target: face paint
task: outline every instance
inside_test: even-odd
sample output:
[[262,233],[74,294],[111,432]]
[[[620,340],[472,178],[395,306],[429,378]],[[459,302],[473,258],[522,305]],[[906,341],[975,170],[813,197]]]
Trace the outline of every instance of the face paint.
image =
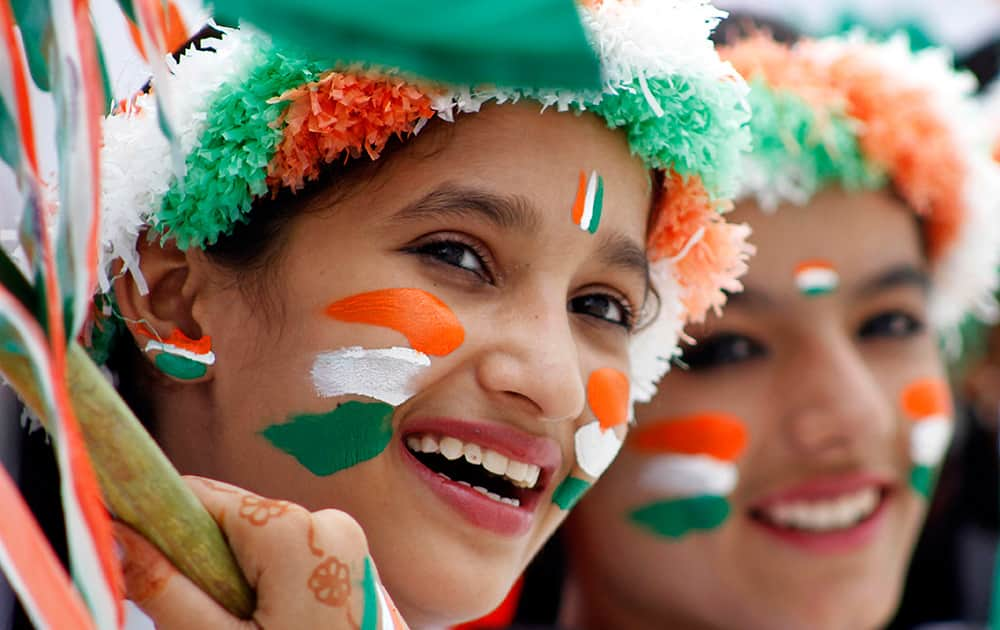
[[146,327],[142,325],[137,332],[148,339],[144,347],[144,352],[160,352],[154,357],[154,362],[159,369],[169,376],[180,379],[189,380],[202,377],[207,373],[207,366],[214,364],[215,356],[211,349],[211,336],[204,336],[197,340],[191,339],[177,328],[167,338],[162,340]]
[[446,355],[458,348],[464,340],[464,329],[453,312],[439,299],[424,290],[399,288],[379,290],[347,297],[328,306],[325,312],[328,316],[339,321],[368,324],[390,328],[404,335],[413,349],[419,352],[437,356]]
[[589,180],[582,170],[579,175],[579,184],[571,215],[573,222],[583,230],[593,234],[597,231],[602,213],[604,188],[603,183],[603,178],[594,171],[590,175]]
[[627,422],[629,409],[629,381],[627,376],[621,372],[612,368],[602,368],[593,372],[588,379],[587,392],[588,405],[598,420],[602,430],[606,430]]
[[730,511],[726,496],[734,490],[738,480],[738,471],[734,462],[746,448],[747,432],[743,422],[731,414],[710,412],[645,424],[635,429],[629,441],[629,448],[650,457],[639,478],[640,485],[646,489],[669,498],[643,505],[629,512],[629,519],[638,526],[659,536],[677,538],[695,531],[710,530],[722,525]]
[[348,395],[358,395],[370,397],[395,406],[402,404],[415,394],[410,385],[414,377],[430,365],[429,356],[409,348],[364,349],[358,346],[319,354],[313,365],[311,373],[316,391],[320,396],[329,397]]
[[553,503],[562,509],[567,511],[571,510],[591,486],[591,482],[571,476],[564,479],[554,492],[552,499]]
[[295,416],[288,423],[272,425],[260,432],[272,445],[294,457],[311,472],[318,476],[327,476],[375,457],[381,453],[391,440],[393,407],[384,403],[371,403],[348,401],[326,414]]
[[588,475],[594,478],[598,478],[614,460],[623,443],[612,429],[602,429],[599,422],[594,421],[576,430],[575,439],[576,454],[578,466]]
[[921,495],[929,498],[933,487],[936,469],[944,458],[953,435],[953,424],[950,416],[952,407],[950,391],[946,383],[939,379],[922,379],[912,383],[903,390],[900,401],[900,406],[907,418],[914,423],[910,435],[910,453],[913,464],[910,477],[911,487]]
[[807,296],[818,296],[828,294],[835,290],[839,284],[839,275],[834,268],[831,262],[819,259],[802,262],[795,267],[795,282],[800,292]]

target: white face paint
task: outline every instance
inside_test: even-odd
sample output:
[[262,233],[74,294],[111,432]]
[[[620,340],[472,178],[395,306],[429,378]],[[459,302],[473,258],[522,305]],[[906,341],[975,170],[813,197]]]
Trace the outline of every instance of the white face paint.
[[937,466],[945,456],[953,434],[954,427],[951,419],[942,415],[936,415],[916,422],[912,428],[910,439],[911,458],[915,464],[932,467]]
[[837,288],[839,284],[839,275],[832,267],[812,266],[804,266],[796,272],[795,277],[796,285],[800,292],[809,295],[817,295],[831,292]]
[[577,461],[580,468],[591,477],[597,478],[603,473],[615,458],[623,443],[612,428],[602,430],[599,422],[595,421],[577,429],[575,436],[575,442]]
[[411,383],[416,376],[430,365],[430,358],[425,354],[409,348],[399,347],[376,349],[367,349],[359,347],[351,347],[318,354],[311,371],[314,385],[319,396],[330,397],[349,395],[359,395],[377,399],[394,406],[400,405],[414,395]]
[[677,455],[653,456],[644,466],[638,481],[642,487],[667,496],[680,497],[708,495],[726,496],[733,491],[738,481],[738,473],[736,465],[707,455]]

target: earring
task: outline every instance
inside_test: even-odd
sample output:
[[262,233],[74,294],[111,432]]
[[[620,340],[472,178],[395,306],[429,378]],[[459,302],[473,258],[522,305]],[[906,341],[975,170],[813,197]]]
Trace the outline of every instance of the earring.
[[149,339],[142,350],[147,353],[154,353],[153,362],[166,375],[183,380],[192,380],[200,378],[206,374],[208,366],[213,365],[215,361],[215,355],[211,348],[211,336],[204,336],[196,340],[189,338],[180,329],[175,329],[165,340],[146,327],[142,325],[138,332]]

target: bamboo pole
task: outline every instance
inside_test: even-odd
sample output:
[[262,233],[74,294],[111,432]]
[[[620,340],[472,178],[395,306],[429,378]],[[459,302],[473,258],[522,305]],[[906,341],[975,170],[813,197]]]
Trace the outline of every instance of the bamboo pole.
[[[67,366],[70,395],[93,466],[109,509],[116,518],[134,528],[159,549],[180,571],[231,613],[243,619],[250,618],[255,608],[255,596],[241,572],[219,528],[142,425],[78,343],[72,343],[67,354]],[[36,412],[44,408],[31,365],[25,356],[0,351],[0,369],[23,401]],[[45,424],[45,414],[39,414]]]

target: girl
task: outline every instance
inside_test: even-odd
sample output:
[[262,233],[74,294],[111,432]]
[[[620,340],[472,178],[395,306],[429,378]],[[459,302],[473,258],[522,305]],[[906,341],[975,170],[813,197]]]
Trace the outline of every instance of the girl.
[[952,408],[939,349],[966,313],[990,314],[998,257],[997,174],[969,128],[968,100],[974,81],[953,71],[941,50],[912,54],[903,39],[877,45],[859,36],[782,45],[758,34],[721,51],[751,84],[753,146],[734,217],[751,225],[758,252],[742,293],[733,297],[725,315],[689,330],[698,343],[688,343],[651,404],[637,408],[638,422],[619,461],[583,502],[567,526],[573,581],[566,619],[580,628],[876,628],[888,622],[898,603],[904,574],[951,431]]
[[[310,584],[309,605],[330,615],[305,617],[317,623],[357,623],[369,608],[345,595],[375,571],[406,620],[420,628],[475,618],[493,608],[585,489],[603,472],[622,443],[632,397],[649,395],[683,324],[720,305],[744,269],[746,231],[720,217],[740,150],[746,146],[744,85],[716,55],[708,36],[721,15],[703,2],[596,2],[580,14],[607,73],[603,89],[595,93],[433,85],[380,68],[328,63],[275,45],[248,29],[229,31],[207,51],[189,52],[173,70],[185,174],[175,179],[152,96],[140,96],[106,124],[104,157],[106,293],[97,300],[106,317],[95,326],[94,351],[100,355],[114,338],[112,360],[125,394],[181,472],[229,482],[270,499],[214,482],[195,484],[242,554],[233,527],[283,532],[309,540],[288,542],[285,584]],[[163,626],[208,623],[201,612],[141,593],[137,597]],[[335,507],[361,524],[339,540],[323,542],[323,520],[302,519],[290,502],[312,511]],[[331,563],[330,545],[356,554]],[[152,563],[142,584],[156,583]]]

